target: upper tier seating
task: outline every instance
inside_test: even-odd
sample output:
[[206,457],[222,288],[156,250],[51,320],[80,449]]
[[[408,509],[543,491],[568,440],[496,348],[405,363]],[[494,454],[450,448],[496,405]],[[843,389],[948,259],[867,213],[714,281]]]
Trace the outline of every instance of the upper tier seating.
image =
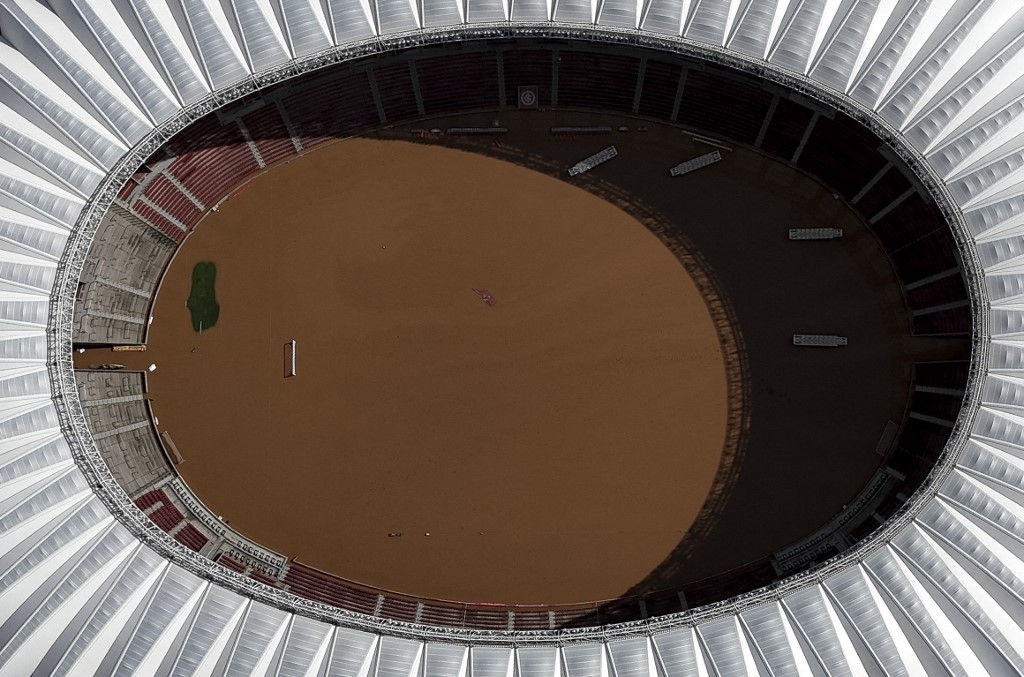
[[234,124],[224,125],[212,114],[190,127],[186,134],[175,138],[168,146],[168,150],[174,158],[166,170],[207,207],[212,206],[232,188],[260,168],[249,146],[245,141],[239,128]]
[[144,399],[143,372],[76,370],[75,374],[84,413],[98,449],[115,478],[128,494],[133,494],[173,474],[173,470],[164,455],[151,423]]
[[190,226],[197,222],[201,215],[200,209],[185,195],[163,174],[157,174],[146,186],[143,192],[143,196],[183,225]]
[[793,156],[799,145],[814,113],[808,108],[787,98],[780,98],[771,118],[764,136],[762,147],[767,152],[788,161]]
[[276,106],[272,104],[268,104],[244,116],[242,121],[265,163],[269,165],[279,161],[296,153],[296,148],[292,142],[290,134]]
[[498,105],[497,59],[493,53],[479,54],[462,54],[443,57],[422,59],[416,63],[417,77],[426,114],[433,114],[480,109],[495,109]]
[[505,97],[507,105],[516,107],[518,100],[518,87],[523,86],[536,86],[538,90],[538,104],[543,107],[551,105],[552,55],[551,50],[524,50],[507,52],[503,54],[504,81],[506,90]]
[[578,108],[591,108],[624,112],[631,112],[640,60],[636,57],[587,52],[564,51],[559,53],[557,97],[559,107]]
[[143,343],[153,296],[160,277],[174,252],[174,243],[159,234],[137,217],[116,204],[111,206],[101,223],[92,244],[80,278],[79,296],[76,302],[73,340],[77,343]]
[[670,119],[674,110],[681,74],[683,69],[681,65],[648,60],[645,71],[639,103],[638,113],[645,116],[666,119]]
[[772,94],[765,90],[754,80],[736,75],[725,75],[715,71],[690,70],[687,74],[677,119],[680,123],[704,130],[748,144],[753,144],[763,123],[772,99]]
[[376,608],[377,594],[354,586],[333,575],[293,561],[290,565],[282,581],[294,593],[307,598],[341,606],[345,608],[372,614]]

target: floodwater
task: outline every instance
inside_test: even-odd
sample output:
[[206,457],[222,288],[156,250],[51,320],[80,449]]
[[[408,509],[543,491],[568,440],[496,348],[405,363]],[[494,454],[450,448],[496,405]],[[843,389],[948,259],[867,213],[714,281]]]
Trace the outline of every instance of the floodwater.
[[[726,373],[716,332],[699,291],[674,256],[633,217],[581,189],[523,167],[459,150],[400,141],[354,139],[330,145],[258,177],[203,221],[177,254],[156,300],[147,356],[160,367],[149,379],[155,414],[186,460],[176,468],[212,510],[259,543],[339,576],[413,595],[505,603],[572,602],[616,597],[646,576],[671,552],[695,519],[715,478],[726,433]],[[192,268],[199,261],[215,262],[220,318],[215,328],[196,335],[185,306]],[[296,376],[289,377],[291,340],[296,340]]]

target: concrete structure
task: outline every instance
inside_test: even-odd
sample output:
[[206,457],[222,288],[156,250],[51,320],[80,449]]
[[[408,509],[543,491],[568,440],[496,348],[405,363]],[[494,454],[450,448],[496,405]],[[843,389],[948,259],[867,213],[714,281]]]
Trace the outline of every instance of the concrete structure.
[[[1024,268],[1024,42],[1024,10],[1001,0],[677,0],[554,2],[305,0],[209,2],[53,0],[51,8],[31,0],[0,0],[0,455],[0,671],[4,674],[326,674],[385,677],[464,675],[670,677],[687,674],[1010,674],[1024,671],[1024,392],[1019,380],[1024,358]],[[70,358],[77,285],[94,235],[114,196],[162,143],[191,120],[273,83],[340,60],[415,45],[514,35],[520,32],[563,39],[577,37],[683,52],[749,71],[865,120],[915,171],[956,232],[974,311],[974,364],[963,409],[938,468],[901,512],[844,555],[773,587],[691,612],[605,627],[522,632],[426,626],[354,613],[300,599],[216,566],[163,533],[124,495],[103,463],[83,415]]]

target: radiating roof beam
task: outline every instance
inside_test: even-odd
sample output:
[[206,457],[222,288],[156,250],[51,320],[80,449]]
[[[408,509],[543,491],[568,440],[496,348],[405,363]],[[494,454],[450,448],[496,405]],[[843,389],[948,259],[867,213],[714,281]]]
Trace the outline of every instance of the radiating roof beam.
[[[945,124],[943,128],[923,151],[927,155],[948,141],[950,134],[954,132],[1000,93],[1007,90],[1013,85],[1019,82],[1020,74],[1024,66],[1024,49],[1015,55],[976,92],[955,115]],[[1005,127],[1017,128],[1022,118],[1021,116],[1014,116]],[[976,150],[971,155],[975,155],[980,151]],[[990,139],[985,139],[986,146]]]
[[[63,22],[37,2],[20,0],[0,0],[0,5],[8,11],[10,18],[24,30],[24,39],[35,41],[35,47],[45,53],[52,64],[83,101],[88,103],[105,122],[109,130],[127,144],[133,143],[152,126],[146,115],[103,68]],[[12,41],[16,34],[11,33]]]
[[978,209],[1015,195],[1024,195],[1024,167],[1019,167],[961,205],[964,210]]
[[162,2],[149,3],[144,0],[113,0],[117,3],[126,4],[141,26],[149,44],[172,86],[178,94],[179,99],[190,102],[198,96],[210,92],[213,87],[208,76],[191,49],[185,36],[166,3]]
[[[789,11],[789,7],[792,0],[778,0],[775,6],[775,9],[765,46],[765,51],[762,57],[767,59],[774,48],[784,19]],[[799,2],[802,0],[795,0]]]
[[867,58],[873,49],[881,34],[883,29],[890,19],[897,6],[898,0],[879,0],[879,4],[868,27],[847,81],[844,93],[849,93],[853,88],[860,77]]
[[83,580],[77,582],[74,591],[64,599],[34,630],[23,642],[3,666],[5,671],[10,670],[14,674],[33,674],[40,665],[55,637],[59,636],[68,629],[89,600],[103,587],[138,546],[137,542],[130,542],[107,560]]
[[889,77],[879,93],[877,104],[886,101],[892,89],[901,79],[905,71],[913,60],[919,56],[921,49],[953,6],[958,0],[932,0],[927,6],[923,16],[907,43]]
[[[971,58],[988,45],[985,44],[987,37],[992,35],[1012,17],[1014,8],[1006,4],[996,2],[989,6],[980,19],[970,30],[964,40],[960,42],[908,112],[904,123],[905,127],[915,123],[919,113],[933,104],[932,98],[944,88],[951,79],[958,74]],[[965,74],[968,78],[974,74]]]
[[833,30],[833,23],[843,0],[826,0],[819,21],[808,55],[804,70],[804,74],[809,73],[819,54],[819,52],[827,34]]

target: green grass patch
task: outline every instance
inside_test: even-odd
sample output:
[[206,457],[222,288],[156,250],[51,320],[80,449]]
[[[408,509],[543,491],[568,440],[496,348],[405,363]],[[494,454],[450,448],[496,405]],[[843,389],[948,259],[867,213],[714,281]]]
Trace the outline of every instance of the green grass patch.
[[216,323],[219,317],[219,305],[216,299],[215,290],[216,266],[211,262],[200,262],[195,265],[192,274],[192,283],[191,290],[187,303],[194,331],[198,332],[212,328]]

